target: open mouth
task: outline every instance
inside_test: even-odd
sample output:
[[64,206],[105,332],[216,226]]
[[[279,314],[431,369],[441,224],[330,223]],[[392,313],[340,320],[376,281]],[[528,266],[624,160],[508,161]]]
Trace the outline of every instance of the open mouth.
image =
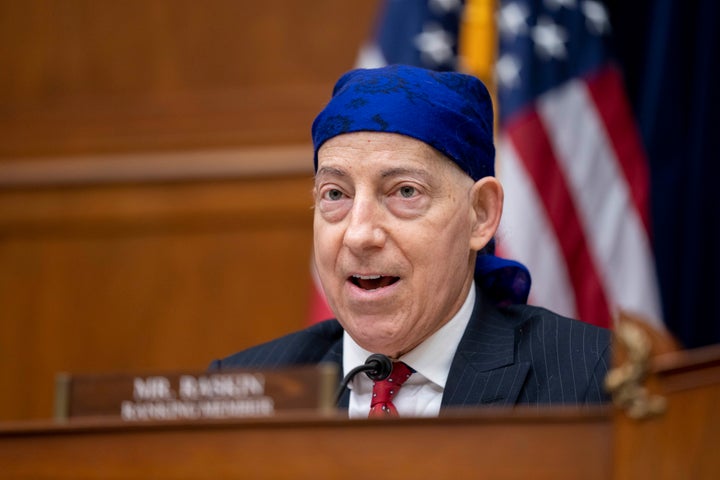
[[372,275],[362,276],[364,275],[354,275],[349,278],[351,283],[365,290],[374,290],[386,287],[393,284],[399,280],[399,277],[392,276]]

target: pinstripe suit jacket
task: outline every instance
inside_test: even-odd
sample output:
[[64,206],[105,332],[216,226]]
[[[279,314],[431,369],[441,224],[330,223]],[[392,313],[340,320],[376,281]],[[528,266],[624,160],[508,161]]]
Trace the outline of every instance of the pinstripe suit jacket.
[[[525,305],[497,308],[482,299],[479,291],[474,310],[454,357],[442,400],[443,408],[450,406],[514,405],[519,404],[564,404],[577,405],[603,402],[609,400],[603,390],[603,380],[610,364],[610,331],[560,316],[544,309]],[[335,362],[342,368],[343,329],[336,320],[328,320],[305,329],[213,362],[210,366],[211,370],[234,368],[263,368],[326,362]],[[339,405],[347,407],[349,395],[347,390]]]

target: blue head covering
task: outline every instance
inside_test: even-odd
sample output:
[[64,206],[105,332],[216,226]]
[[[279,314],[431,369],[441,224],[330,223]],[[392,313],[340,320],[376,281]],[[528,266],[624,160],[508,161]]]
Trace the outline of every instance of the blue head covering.
[[[493,114],[491,98],[484,84],[476,77],[454,72],[437,72],[411,66],[393,65],[384,68],[352,70],[341,77],[336,84],[330,101],[313,122],[314,164],[317,171],[318,151],[327,140],[340,134],[363,131],[395,133],[415,138],[435,148],[455,163],[475,181],[494,174]],[[525,303],[530,289],[530,274],[522,264],[496,257],[492,247],[478,255],[475,278],[485,292],[499,303]]]

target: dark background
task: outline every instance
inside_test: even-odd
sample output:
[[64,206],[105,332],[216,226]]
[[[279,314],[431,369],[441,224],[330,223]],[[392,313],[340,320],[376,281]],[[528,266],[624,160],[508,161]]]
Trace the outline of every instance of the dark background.
[[655,251],[666,325],[686,347],[696,347],[720,342],[720,319],[714,300],[720,293],[718,277],[720,270],[720,190],[717,183],[718,152],[720,148],[717,115],[720,74],[718,66],[720,38],[720,10],[715,0],[680,1],[664,0],[606,1],[614,31],[615,52],[625,74],[627,92],[636,116],[648,157],[651,175],[651,210]]

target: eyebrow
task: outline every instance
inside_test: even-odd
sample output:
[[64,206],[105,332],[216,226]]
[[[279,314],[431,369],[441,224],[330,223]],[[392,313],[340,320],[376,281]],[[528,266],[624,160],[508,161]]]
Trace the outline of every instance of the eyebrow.
[[419,176],[425,178],[430,178],[430,174],[426,170],[402,167],[397,167],[384,170],[381,173],[381,177],[385,178],[403,175],[414,175]]
[[332,167],[320,167],[315,174],[315,178],[326,176],[333,176],[344,177],[348,174],[343,170],[338,168]]
[[[430,179],[431,177],[430,173],[423,169],[419,169],[403,167],[395,167],[380,171],[380,178],[389,178],[404,175],[413,175],[421,177],[425,179]],[[316,180],[325,176],[347,177],[348,173],[343,169],[327,166],[325,166],[318,169],[315,175]]]

